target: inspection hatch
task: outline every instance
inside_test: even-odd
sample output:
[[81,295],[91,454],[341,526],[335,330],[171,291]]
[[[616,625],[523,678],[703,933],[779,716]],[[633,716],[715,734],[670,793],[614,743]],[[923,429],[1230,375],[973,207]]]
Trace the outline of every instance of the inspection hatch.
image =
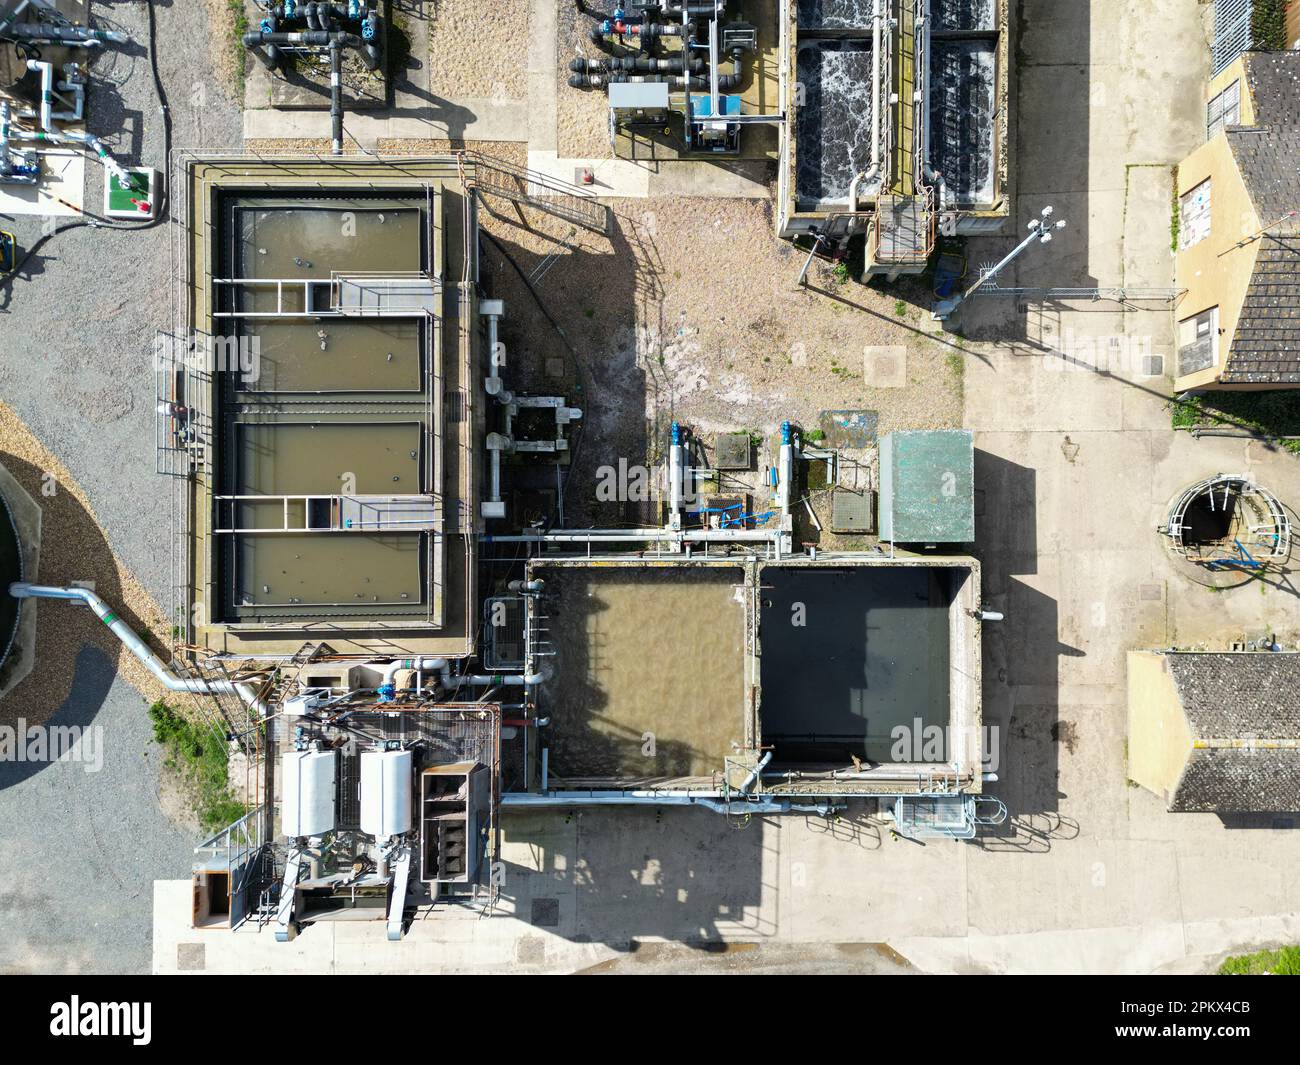
[[748,433],[727,433],[716,436],[714,464],[716,468],[722,470],[749,470],[752,464],[752,442]]
[[832,448],[861,448],[876,445],[879,416],[876,410],[831,410],[820,412],[819,426],[824,435],[825,446]]
[[856,492],[840,489],[832,494],[831,531],[835,533],[871,533],[875,532],[874,513],[874,494],[870,492]]

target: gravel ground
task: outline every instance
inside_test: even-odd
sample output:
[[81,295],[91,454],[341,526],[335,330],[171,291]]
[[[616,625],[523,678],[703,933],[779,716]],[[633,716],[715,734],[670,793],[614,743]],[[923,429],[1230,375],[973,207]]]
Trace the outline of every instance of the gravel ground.
[[[117,556],[160,604],[169,601],[171,524],[168,481],[155,473],[154,440],[155,386],[150,357],[154,331],[167,326],[172,288],[170,252],[171,223],[135,232],[86,227],[58,234],[45,245],[14,282],[0,283],[0,328],[5,340],[0,366],[0,395],[82,486]],[[162,129],[149,68],[143,3],[95,4],[91,11],[101,25],[115,24],[131,35],[132,45],[106,50],[92,68],[88,110],[90,125],[122,162],[165,168]],[[174,148],[230,149],[241,147],[239,110],[213,86],[205,6],[182,3],[156,7],[161,52],[159,65],[171,103]],[[22,215],[5,223],[25,248],[40,234],[41,219]],[[98,164],[87,162],[87,208],[100,210],[102,174]]]
[[[127,617],[165,643],[168,628],[156,604],[169,602],[172,531],[169,482],[155,472],[152,336],[170,321],[172,224],[146,230],[75,229],[55,235],[11,282],[0,283],[0,397],[0,459],[43,506],[44,528],[40,578],[47,580],[89,579]],[[38,670],[4,700],[0,718],[102,727],[106,762],[102,772],[89,774],[73,763],[46,765],[0,763],[0,879],[11,886],[0,909],[0,970],[148,971],[152,879],[188,875],[193,836],[172,826],[157,803],[160,779],[144,704],[154,692],[86,610],[47,602],[38,608]],[[145,5],[120,1],[91,5],[95,22],[128,32],[133,43],[104,49],[92,67],[88,109],[90,127],[122,162],[166,169],[162,125],[150,72]],[[155,4],[160,50],[159,67],[170,100],[174,148],[240,148],[241,115],[212,72],[215,45],[208,31],[206,3]],[[0,219],[29,248],[41,234],[41,218]],[[99,211],[103,178],[98,163],[87,162],[87,208]],[[41,495],[47,473],[56,494]]]
[[[964,360],[973,354],[964,341],[930,335],[923,327],[924,287],[914,282],[885,293],[852,281],[837,281],[829,264],[815,263],[806,290],[795,285],[805,254],[774,238],[769,205],[742,200],[614,200],[615,224],[611,238],[600,237],[530,210],[526,229],[510,209],[489,203],[484,222],[526,274],[538,268],[550,252],[560,255],[534,284],[550,312],[563,326],[580,363],[539,315],[527,291],[496,249],[488,244],[484,256],[484,281],[508,302],[503,337],[521,391],[563,391],[587,411],[575,486],[590,485],[596,468],[625,458],[631,464],[656,462],[674,418],[704,434],[729,430],[772,434],[787,418],[812,430],[823,410],[867,408],[880,412],[879,429],[956,427],[961,423]],[[900,387],[879,387],[879,376],[868,377],[867,350],[885,349],[896,355]]]
[[612,156],[608,128],[608,99],[605,89],[578,89],[568,86],[569,62],[576,57],[592,58],[604,55],[588,38],[596,21],[579,13],[572,3],[562,3],[558,12],[556,75],[558,82],[557,118],[559,155],[563,158],[606,158]]
[[530,36],[530,3],[485,4],[480,0],[427,0],[425,7],[430,19],[429,40],[430,92],[437,97],[519,100],[527,97],[527,49]]

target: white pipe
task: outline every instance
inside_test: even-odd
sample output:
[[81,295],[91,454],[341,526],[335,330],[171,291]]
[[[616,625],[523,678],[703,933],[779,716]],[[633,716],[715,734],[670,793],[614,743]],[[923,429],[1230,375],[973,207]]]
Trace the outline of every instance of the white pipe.
[[463,675],[450,677],[450,687],[459,684],[467,684],[475,686],[531,686],[541,683],[544,676],[540,673],[523,674]]
[[9,594],[17,598],[48,598],[84,602],[121,642],[150,672],[168,690],[202,695],[233,694],[263,715],[269,714],[269,709],[250,684],[227,681],[177,677],[129,627],[116,615],[102,598],[86,588],[44,586],[17,581],[9,586]]
[[84,115],[85,89],[84,82],[79,79],[76,64],[68,64],[64,66],[65,75],[69,80],[57,82],[57,87],[61,92],[73,94],[73,105],[71,110],[52,113],[51,117],[56,120],[63,121],[80,122]]
[[808,813],[826,816],[844,806],[844,802],[797,803],[786,797],[725,801],[718,795],[687,792],[642,790],[637,791],[551,791],[544,794],[521,792],[507,792],[501,796],[501,806],[525,808],[562,808],[576,806],[699,806],[717,813],[754,814]]
[[[873,59],[871,104],[872,118],[871,176],[878,174],[880,165],[881,83],[882,76],[881,65],[881,55],[883,12],[883,0],[874,0],[873,13]],[[850,210],[856,210],[856,200],[850,197]]]
[[383,666],[383,683],[387,685],[393,683],[396,673],[402,669],[409,669],[417,671],[437,671],[445,684],[449,667],[448,659],[439,657],[397,659]]
[[758,780],[763,770],[770,762],[773,756],[773,751],[766,751],[757,764],[751,771],[738,790],[743,794],[747,794]]
[[486,535],[481,538],[483,542],[518,543],[611,543],[649,541],[680,542],[723,542],[742,541],[765,542],[780,538],[781,532],[775,529],[696,529],[677,531],[659,528],[620,530],[597,529],[556,533],[532,533],[501,535]]
[[39,72],[41,81],[40,88],[39,115],[39,122],[42,130],[54,132],[52,118],[53,88],[53,67],[51,63],[34,60],[27,60],[27,69]]
[[115,177],[124,188],[130,188],[131,176],[111,155],[98,138],[85,131],[56,130],[53,123],[55,115],[53,109],[53,67],[50,63],[28,59],[27,68],[41,73],[41,97],[39,115],[41,130],[33,132],[15,128],[11,132],[11,137],[18,140],[43,141],[84,145],[94,152],[108,171]]

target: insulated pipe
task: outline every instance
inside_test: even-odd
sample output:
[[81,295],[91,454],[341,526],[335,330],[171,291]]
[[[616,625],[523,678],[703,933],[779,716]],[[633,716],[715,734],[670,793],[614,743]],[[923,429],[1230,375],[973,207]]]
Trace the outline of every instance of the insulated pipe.
[[109,607],[103,599],[88,589],[80,587],[59,587],[38,585],[25,582],[15,582],[8,587],[9,594],[16,598],[47,598],[84,602],[121,642],[150,672],[169,691],[185,692],[200,695],[233,694],[262,715],[268,715],[269,709],[250,684],[227,681],[210,681],[199,678],[185,678],[176,676],[130,628]]

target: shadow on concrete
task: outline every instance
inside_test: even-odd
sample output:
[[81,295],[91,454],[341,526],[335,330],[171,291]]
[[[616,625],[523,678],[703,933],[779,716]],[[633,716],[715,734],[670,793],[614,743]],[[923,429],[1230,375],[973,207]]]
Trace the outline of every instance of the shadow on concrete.
[[767,936],[777,931],[761,914],[778,912],[780,885],[763,879],[764,819],[755,817],[744,823],[699,810],[654,810],[633,808],[546,814],[508,812],[511,841],[529,845],[537,869],[507,862],[501,896],[513,903],[517,918],[536,927],[538,939],[520,941],[521,957],[530,946],[544,953],[546,935],[555,935],[576,943],[600,943],[631,954],[642,948],[638,937],[664,939],[709,953],[726,950],[723,940]]
[[[1090,213],[1090,110],[1095,104],[1092,80],[1092,1],[1061,3],[1051,0],[1002,0],[1015,5],[1012,13],[1011,126],[1010,187],[1013,195],[1010,223],[1003,237],[970,237],[966,244],[968,282],[977,277],[981,266],[997,263],[1026,236],[1026,224],[1048,205],[1055,207],[1054,219],[1066,219],[1067,228],[1055,232],[1049,246],[1032,245],[998,277],[1001,287],[1095,287],[1099,281],[1089,271]],[[981,296],[966,305],[952,323],[973,340],[1009,341],[1027,336],[1026,298]]]
[[[988,789],[1007,804],[1012,817],[1000,832],[1004,839],[1034,815],[1056,815],[1059,805],[1059,743],[1066,741],[1059,718],[1059,659],[1084,653],[1060,641],[1058,603],[1019,578],[1037,573],[1037,472],[977,448],[975,458],[977,544],[975,552],[982,564],[984,606],[1004,614],[1004,621],[984,625],[983,666],[983,716],[986,729],[997,729],[996,742],[990,734],[988,748],[997,752],[999,781]],[[1039,824],[1032,834],[1050,837],[1051,827]]]

